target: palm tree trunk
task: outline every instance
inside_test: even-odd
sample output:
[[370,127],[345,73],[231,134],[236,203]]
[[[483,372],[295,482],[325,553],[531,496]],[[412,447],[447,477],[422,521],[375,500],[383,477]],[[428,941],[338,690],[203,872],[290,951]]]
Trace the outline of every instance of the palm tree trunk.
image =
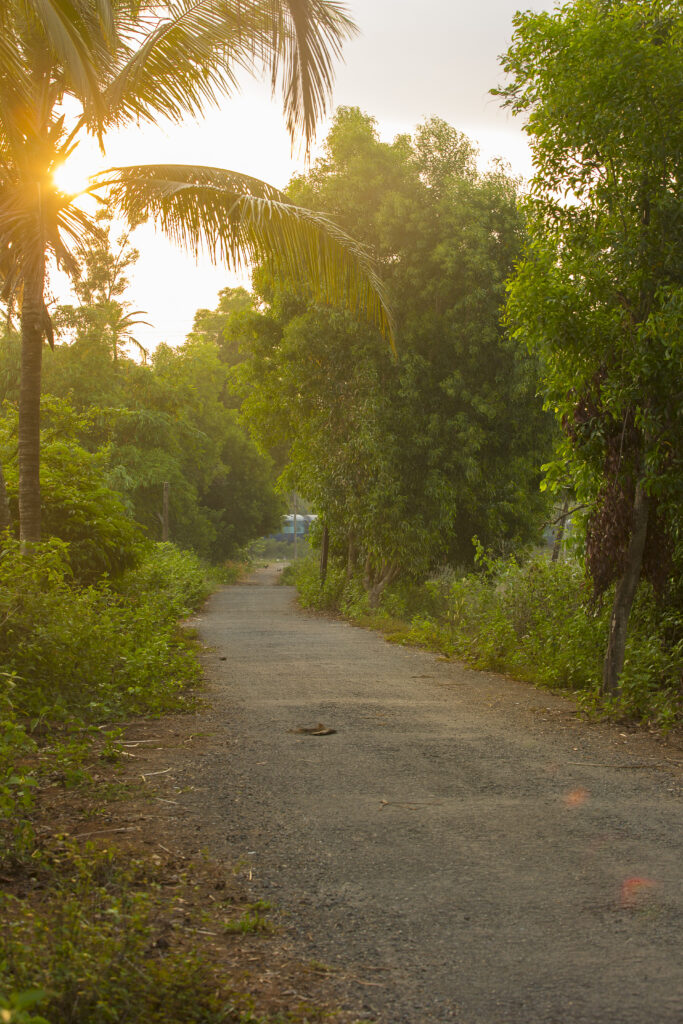
[[25,277],[21,316],[21,378],[19,400],[19,432],[18,439],[20,539],[23,546],[41,539],[40,449],[40,408],[42,353],[44,330],[44,261],[39,267]]
[[620,690],[620,677],[623,669],[629,617],[640,577],[647,532],[649,505],[649,500],[640,481],[636,487],[633,509],[633,527],[628,547],[624,571],[617,583],[610,625],[608,645],[603,670],[603,679],[601,692],[603,696],[618,697]]

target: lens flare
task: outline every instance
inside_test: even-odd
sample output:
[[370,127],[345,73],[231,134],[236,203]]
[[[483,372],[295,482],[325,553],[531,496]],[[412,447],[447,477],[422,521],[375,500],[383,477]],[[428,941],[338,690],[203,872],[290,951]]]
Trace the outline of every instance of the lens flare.
[[634,876],[626,878],[621,884],[620,895],[620,903],[623,908],[631,908],[637,905],[639,901],[650,890],[657,884],[652,880],[647,878]]
[[577,787],[565,795],[564,800],[565,805],[569,808],[579,807],[585,803],[589,796],[588,790],[583,787]]

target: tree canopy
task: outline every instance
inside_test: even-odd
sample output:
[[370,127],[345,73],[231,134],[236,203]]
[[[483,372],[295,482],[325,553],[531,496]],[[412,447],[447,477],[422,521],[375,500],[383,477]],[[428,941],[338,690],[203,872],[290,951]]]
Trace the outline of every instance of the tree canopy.
[[379,141],[373,119],[355,108],[338,110],[321,157],[309,173],[292,181],[289,192],[298,204],[329,211],[334,220],[365,242],[383,271],[399,330],[398,356],[394,360],[379,336],[346,316],[302,301],[263,272],[256,280],[269,313],[248,318],[251,334],[246,413],[264,445],[288,444],[290,462],[282,482],[310,499],[329,525],[336,545],[348,545],[365,564],[368,587],[374,592],[400,571],[422,575],[438,561],[470,562],[473,535],[504,550],[534,538],[543,515],[537,475],[549,429],[536,397],[535,361],[507,339],[499,321],[505,281],[525,234],[514,181],[499,167],[483,174],[477,170],[474,146],[451,126],[434,118],[420,127],[413,138],[401,135],[391,144]]
[[587,508],[587,561],[598,595],[616,580],[616,591],[604,681],[605,692],[615,693],[624,657],[628,617],[638,581],[644,574],[671,601],[682,563],[680,507],[683,496],[683,433],[681,383],[683,379],[683,222],[681,215],[683,17],[679,3],[668,0],[578,0],[550,14],[518,13],[512,45],[502,61],[510,81],[499,93],[515,113],[525,116],[536,170],[526,208],[531,237],[509,293],[508,320],[513,331],[543,362],[545,396],[565,434],[550,472],[551,483],[571,487]]
[[[179,0],[172,4],[144,4],[103,0],[77,0],[66,5],[13,2],[2,5],[0,59],[0,301],[19,313],[22,342],[22,366],[19,404],[20,526],[24,542],[40,539],[40,388],[43,341],[53,341],[53,328],[45,301],[46,276],[51,258],[72,276],[77,276],[83,237],[99,235],[97,225],[77,197],[60,190],[53,173],[69,157],[85,134],[95,135],[104,151],[107,131],[116,126],[173,121],[199,116],[208,107],[235,94],[240,74],[270,73],[274,91],[281,92],[287,130],[309,148],[316,122],[325,110],[333,78],[332,65],[344,42],[356,30],[343,5],[329,0]],[[296,207],[272,186],[232,170],[182,165],[114,167],[98,175],[89,191],[107,199],[133,225],[152,217],[169,237],[197,253],[201,247],[231,268],[264,257],[297,280],[304,277],[324,301],[349,303],[391,334],[391,323],[381,284],[365,252],[327,218]]]

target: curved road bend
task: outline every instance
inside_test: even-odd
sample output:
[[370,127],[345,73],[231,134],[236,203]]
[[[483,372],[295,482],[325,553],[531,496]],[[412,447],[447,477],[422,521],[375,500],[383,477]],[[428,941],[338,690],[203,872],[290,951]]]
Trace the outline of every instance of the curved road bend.
[[[305,957],[344,967],[358,982],[353,993],[361,1017],[393,1024],[678,1024],[683,1020],[683,837],[680,796],[680,753],[645,737],[622,735],[618,728],[581,724],[565,700],[496,675],[473,672],[422,651],[390,645],[377,634],[299,611],[291,588],[276,586],[272,568],[215,595],[198,621],[215,696],[211,727],[218,740],[202,762],[201,840],[223,859],[250,858],[256,886],[282,910],[285,928],[294,932]],[[337,732],[318,737],[291,731],[321,722]]]

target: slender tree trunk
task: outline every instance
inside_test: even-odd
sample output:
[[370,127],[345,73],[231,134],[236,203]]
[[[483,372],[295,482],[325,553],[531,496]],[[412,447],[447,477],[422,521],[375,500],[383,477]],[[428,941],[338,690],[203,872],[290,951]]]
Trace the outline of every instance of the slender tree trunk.
[[42,354],[44,331],[44,262],[39,267],[25,278],[21,315],[21,376],[19,400],[19,434],[18,438],[20,538],[22,546],[41,539],[40,451],[40,409]]
[[363,583],[369,597],[369,604],[372,609],[376,609],[379,605],[382,593],[386,587],[398,576],[399,570],[399,566],[394,563],[383,563],[379,573],[373,574],[369,556],[365,564],[364,578]]
[[647,532],[649,505],[649,501],[642,484],[638,483],[636,487],[633,510],[633,525],[627,552],[625,569],[617,584],[611,618],[608,643],[603,672],[602,695],[616,697],[620,691],[620,678],[624,663],[629,618],[640,577]]
[[168,542],[170,533],[169,526],[170,487],[170,482],[163,482],[162,503],[162,515],[161,519],[162,525],[162,542]]
[[326,524],[323,528],[321,547],[320,564],[320,575],[321,585],[324,585],[326,579],[328,564],[329,542],[329,529]]
[[11,514],[7,494],[4,474],[2,466],[0,464],[0,531],[7,529],[11,526]]
[[566,525],[567,515],[569,504],[569,495],[566,495],[563,502],[562,511],[556,528],[553,549],[551,559],[552,562],[557,562],[559,558],[562,547]]
[[357,551],[354,536],[349,534],[348,542],[347,557],[346,576],[347,580],[351,580],[355,569]]

